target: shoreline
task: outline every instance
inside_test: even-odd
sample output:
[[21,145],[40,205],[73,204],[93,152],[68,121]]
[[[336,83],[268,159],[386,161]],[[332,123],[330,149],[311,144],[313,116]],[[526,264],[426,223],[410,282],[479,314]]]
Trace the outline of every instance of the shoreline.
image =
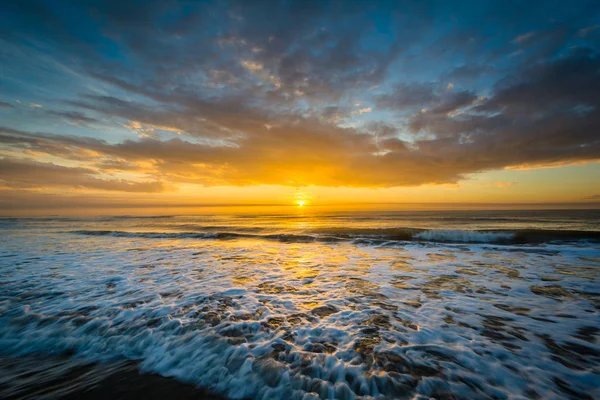
[[116,361],[104,363],[87,363],[68,356],[54,356],[37,354],[18,357],[0,354],[0,398],[5,399],[99,399],[128,399],[132,398],[159,399],[169,398],[211,400],[227,400],[227,398],[216,395],[194,385],[181,382],[173,378],[165,377],[157,374],[141,372],[137,363],[130,361]]

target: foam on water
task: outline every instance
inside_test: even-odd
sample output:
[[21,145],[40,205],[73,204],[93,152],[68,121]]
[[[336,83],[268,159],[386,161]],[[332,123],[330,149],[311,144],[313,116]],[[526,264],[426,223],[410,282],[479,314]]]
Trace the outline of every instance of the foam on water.
[[514,237],[514,233],[502,232],[486,232],[462,230],[429,230],[417,234],[414,236],[416,239],[441,242],[462,243],[493,243],[510,242]]
[[276,398],[303,399],[410,398],[515,399],[537,397],[548,399],[600,397],[599,293],[600,273],[600,249],[593,243],[494,246],[478,236],[459,239],[460,245],[429,242],[404,242],[391,247],[350,242],[289,242],[237,237],[227,240],[174,236],[148,237],[121,235],[72,235],[70,222],[60,221],[53,230],[42,224],[24,229],[4,228],[0,241],[0,349],[13,355],[37,353],[68,354],[90,361],[138,360],[144,370],[196,384],[231,398],[271,399]]

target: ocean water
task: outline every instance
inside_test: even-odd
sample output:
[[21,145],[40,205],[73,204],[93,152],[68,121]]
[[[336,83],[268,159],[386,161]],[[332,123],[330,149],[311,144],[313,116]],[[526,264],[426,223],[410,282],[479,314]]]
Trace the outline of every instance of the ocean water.
[[[42,364],[24,360],[47,357],[60,358],[63,369],[54,368],[52,374],[70,376],[68,365],[135,365],[141,372],[171,378],[231,399],[536,399],[600,399],[600,211],[355,212],[326,212],[305,208],[284,212],[226,213],[196,215],[17,218],[0,218],[0,359],[9,360],[0,365],[11,376],[0,380],[0,397],[21,396],[32,378],[45,375]],[[89,388],[77,387],[82,395]]]

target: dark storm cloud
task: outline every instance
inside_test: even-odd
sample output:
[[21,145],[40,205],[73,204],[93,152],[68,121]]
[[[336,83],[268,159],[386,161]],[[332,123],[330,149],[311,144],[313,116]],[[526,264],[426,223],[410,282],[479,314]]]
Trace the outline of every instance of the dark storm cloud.
[[[61,93],[61,102],[53,101],[51,111],[36,114],[38,129],[10,124],[0,131],[0,149],[26,156],[45,154],[86,165],[84,170],[64,170],[50,164],[32,164],[38,170],[48,168],[60,176],[76,176],[71,185],[112,190],[160,190],[160,184],[103,183],[102,171],[136,173],[157,182],[246,185],[266,183],[291,185],[366,186],[374,187],[456,182],[469,173],[522,165],[599,160],[600,86],[597,29],[598,5],[583,1],[576,6],[528,2],[515,13],[516,4],[482,3],[477,7],[462,2],[367,2],[257,1],[188,3],[173,1],[142,2],[94,1],[81,3],[12,3],[1,38],[22,49],[45,48],[44,59],[56,60],[58,74],[68,72],[68,80],[79,79],[83,83]],[[16,176],[29,185],[45,180],[19,163],[3,169],[10,183]],[[65,133],[42,118],[53,118],[91,130]],[[107,139],[102,130],[110,124],[131,136]],[[101,158],[92,162],[90,153]]]

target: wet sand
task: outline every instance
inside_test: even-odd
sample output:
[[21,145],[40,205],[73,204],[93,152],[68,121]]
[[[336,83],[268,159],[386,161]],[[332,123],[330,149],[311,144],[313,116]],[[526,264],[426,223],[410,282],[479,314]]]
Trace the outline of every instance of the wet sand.
[[193,385],[182,383],[173,379],[154,374],[141,373],[136,363],[123,361],[93,364],[85,364],[75,359],[65,357],[31,356],[15,358],[15,357],[0,356],[0,399],[112,399],[133,399],[137,398],[150,399],[181,399],[224,400],[223,397],[215,396]]

